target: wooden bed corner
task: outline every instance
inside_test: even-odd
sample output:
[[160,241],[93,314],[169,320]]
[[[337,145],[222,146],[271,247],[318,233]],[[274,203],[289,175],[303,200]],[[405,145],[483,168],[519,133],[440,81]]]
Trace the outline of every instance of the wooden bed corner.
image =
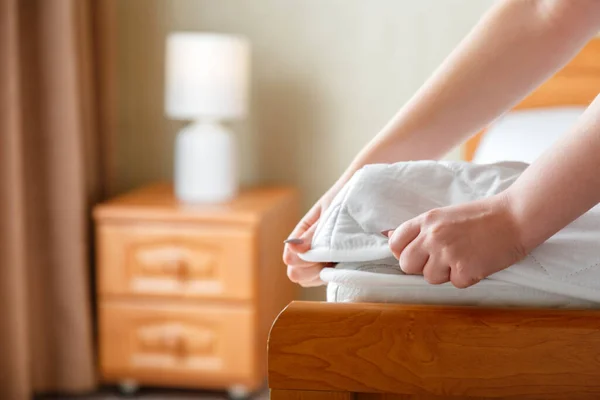
[[[279,315],[271,330],[268,347],[269,383],[272,400],[352,400],[441,399],[600,399],[600,310],[510,309],[389,304],[293,302]],[[581,105],[588,105],[600,92],[600,38],[589,42],[569,64],[518,105],[517,109]],[[466,143],[464,157],[471,160],[481,137],[479,133]]]
[[309,399],[320,400],[340,400],[352,397],[373,399],[382,397],[430,399],[461,398],[600,399],[600,312],[588,310],[495,309],[472,307],[423,306],[388,304],[293,302],[282,312],[273,325],[269,340],[269,385],[273,400]]

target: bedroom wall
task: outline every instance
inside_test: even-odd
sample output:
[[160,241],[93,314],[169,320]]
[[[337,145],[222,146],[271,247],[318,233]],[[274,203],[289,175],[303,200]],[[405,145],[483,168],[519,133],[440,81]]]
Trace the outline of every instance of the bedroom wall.
[[241,146],[242,179],[245,183],[282,182],[298,185],[302,190],[306,207],[332,183],[363,144],[367,142],[411,95],[475,23],[482,13],[492,4],[492,0],[422,0],[301,0],[119,0],[119,134],[117,140],[117,186],[121,191],[158,178],[169,179],[172,169],[172,143],[179,124],[163,117],[163,52],[165,34],[171,30],[205,30],[240,33],[248,36],[253,44],[252,98],[251,117],[244,123],[235,124]]
[[[423,82],[476,22],[493,0],[370,0],[119,0],[119,134],[117,140],[117,188],[121,191],[157,179],[170,179],[172,169],[172,145],[179,123],[166,120],[163,115],[163,56],[165,34],[172,30],[202,30],[240,33],[248,36],[253,46],[252,94],[251,113],[249,120],[234,125],[240,142],[242,179],[247,184],[276,182],[297,185],[302,191],[304,207],[308,207],[339,175],[358,150],[376,133]],[[447,157],[457,158],[456,150]]]

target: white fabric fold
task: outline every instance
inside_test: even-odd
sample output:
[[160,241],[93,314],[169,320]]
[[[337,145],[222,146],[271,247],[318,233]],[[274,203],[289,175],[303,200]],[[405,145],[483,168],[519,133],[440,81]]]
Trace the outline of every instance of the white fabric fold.
[[[304,260],[317,262],[350,263],[374,263],[392,257],[386,240],[381,231],[395,228],[402,223],[431,209],[462,203],[491,196],[504,190],[512,184],[528,165],[523,163],[509,162],[483,165],[460,162],[415,161],[392,164],[368,165],[357,172],[336,197],[331,205],[321,218],[313,239],[311,250],[301,255]],[[504,282],[559,295],[596,302],[600,302],[600,207],[596,206],[537,248],[523,260],[510,267],[491,276],[486,280]],[[359,288],[374,283],[360,274],[351,278],[345,277],[345,284]],[[331,282],[336,279],[335,271],[327,270],[322,273],[323,280]]]

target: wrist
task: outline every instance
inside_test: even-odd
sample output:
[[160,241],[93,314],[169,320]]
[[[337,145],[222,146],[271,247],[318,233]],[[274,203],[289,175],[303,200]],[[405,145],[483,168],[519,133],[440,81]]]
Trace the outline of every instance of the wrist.
[[523,212],[522,197],[509,189],[497,195],[497,196],[507,220],[511,225],[516,244],[524,254],[528,254],[535,248],[544,241],[535,237],[535,233],[532,229],[533,224],[531,222]]

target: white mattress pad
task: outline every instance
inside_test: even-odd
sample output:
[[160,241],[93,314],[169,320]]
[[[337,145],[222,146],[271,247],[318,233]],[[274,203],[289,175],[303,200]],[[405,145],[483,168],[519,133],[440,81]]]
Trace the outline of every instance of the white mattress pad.
[[[339,193],[321,218],[313,239],[312,249],[300,256],[307,261],[340,263],[333,269],[329,268],[322,271],[321,278],[329,284],[328,301],[391,301],[428,302],[460,304],[496,304],[517,302],[522,305],[600,305],[600,207],[596,206],[531,252],[525,259],[502,271],[495,273],[469,289],[457,289],[450,285],[428,285],[422,276],[404,275],[393,258],[386,239],[380,231],[395,228],[405,221],[431,209],[475,200],[499,193],[512,184],[528,165],[514,162],[482,165],[460,162],[415,161],[392,164],[368,165],[358,171]],[[491,292],[498,293],[495,299]]]

